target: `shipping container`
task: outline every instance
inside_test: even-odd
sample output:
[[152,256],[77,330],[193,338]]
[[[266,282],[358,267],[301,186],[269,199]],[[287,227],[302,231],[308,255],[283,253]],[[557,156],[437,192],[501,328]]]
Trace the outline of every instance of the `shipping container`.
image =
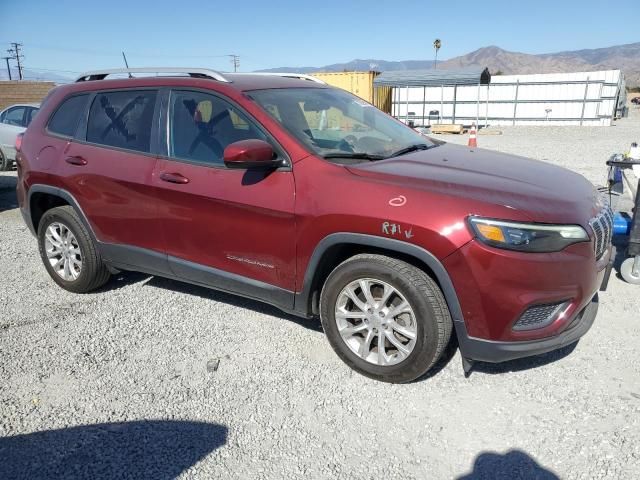
[[357,72],[326,72],[312,73],[313,76],[322,80],[330,85],[350,92],[371,103],[381,110],[391,114],[391,87],[386,87],[374,88],[374,78],[380,73],[375,71],[361,72]]

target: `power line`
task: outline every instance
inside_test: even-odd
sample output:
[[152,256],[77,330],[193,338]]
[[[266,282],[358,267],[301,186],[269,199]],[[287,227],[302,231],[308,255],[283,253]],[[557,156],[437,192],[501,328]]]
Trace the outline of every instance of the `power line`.
[[[33,70],[46,72],[63,73],[68,73],[79,74],[84,72],[67,70],[45,68],[34,66],[29,66],[29,70]],[[1,57],[4,58],[6,57]]]
[[[36,49],[56,51],[70,53],[84,54],[91,55],[114,56],[121,57],[121,52],[117,51],[94,50],[90,49],[80,49],[29,43],[29,49]],[[127,54],[131,57],[166,58],[221,58],[228,57],[231,56],[227,54],[209,55],[185,55],[181,53],[176,53],[175,55],[167,54],[161,54],[150,52],[132,52],[127,49]]]
[[[180,54],[172,55],[152,53],[136,52],[128,52],[129,56],[139,57],[160,58],[181,58],[185,59],[190,58],[229,58],[233,67],[233,71],[236,72],[240,69],[240,56],[236,54],[198,55],[186,55]],[[111,52],[100,50],[69,48],[64,47],[29,43],[29,49],[39,49],[89,55],[122,56],[122,52]],[[16,61],[19,77],[21,80],[25,78],[23,61],[24,57],[22,53],[24,44],[15,42],[9,42],[12,48],[6,51],[12,56],[6,57],[0,57],[6,61],[9,74],[11,78],[11,68],[9,64],[10,59]],[[82,72],[60,69],[42,68],[30,65],[29,69],[45,72],[64,73],[78,74]]]

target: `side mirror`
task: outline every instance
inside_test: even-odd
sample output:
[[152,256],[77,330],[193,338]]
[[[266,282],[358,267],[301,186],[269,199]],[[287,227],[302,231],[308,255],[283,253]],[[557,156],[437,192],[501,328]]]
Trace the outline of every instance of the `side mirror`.
[[249,139],[235,142],[230,144],[224,149],[223,158],[225,165],[229,168],[237,169],[256,168],[277,168],[281,162],[274,159],[274,151],[271,145],[263,140],[255,139]]

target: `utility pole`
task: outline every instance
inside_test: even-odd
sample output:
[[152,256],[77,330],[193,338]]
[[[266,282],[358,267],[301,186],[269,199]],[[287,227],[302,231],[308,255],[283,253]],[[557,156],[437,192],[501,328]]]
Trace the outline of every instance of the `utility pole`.
[[6,62],[8,77],[11,82],[12,79],[11,72],[10,68],[9,61],[12,57],[2,57]]
[[20,53],[20,49],[23,45],[17,42],[13,42],[9,44],[13,47],[6,51],[12,56],[10,58],[15,60],[17,64],[18,72],[19,76],[19,80],[23,80],[23,73],[22,71],[23,67],[21,61],[21,59],[25,57]]
[[234,70],[234,72],[237,72],[240,65],[240,59],[239,55],[232,54],[228,56],[232,57],[231,58],[231,62],[233,66]]

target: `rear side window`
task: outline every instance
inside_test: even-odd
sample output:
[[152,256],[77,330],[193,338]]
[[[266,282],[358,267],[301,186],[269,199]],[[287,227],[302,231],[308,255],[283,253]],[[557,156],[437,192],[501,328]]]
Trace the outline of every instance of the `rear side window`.
[[86,140],[91,143],[144,152],[150,152],[150,144],[154,109],[157,91],[129,91],[97,93],[91,107],[88,120]]
[[84,94],[71,97],[65,100],[59,107],[49,121],[47,128],[49,132],[68,137],[74,137],[79,121],[84,113],[89,94]]

